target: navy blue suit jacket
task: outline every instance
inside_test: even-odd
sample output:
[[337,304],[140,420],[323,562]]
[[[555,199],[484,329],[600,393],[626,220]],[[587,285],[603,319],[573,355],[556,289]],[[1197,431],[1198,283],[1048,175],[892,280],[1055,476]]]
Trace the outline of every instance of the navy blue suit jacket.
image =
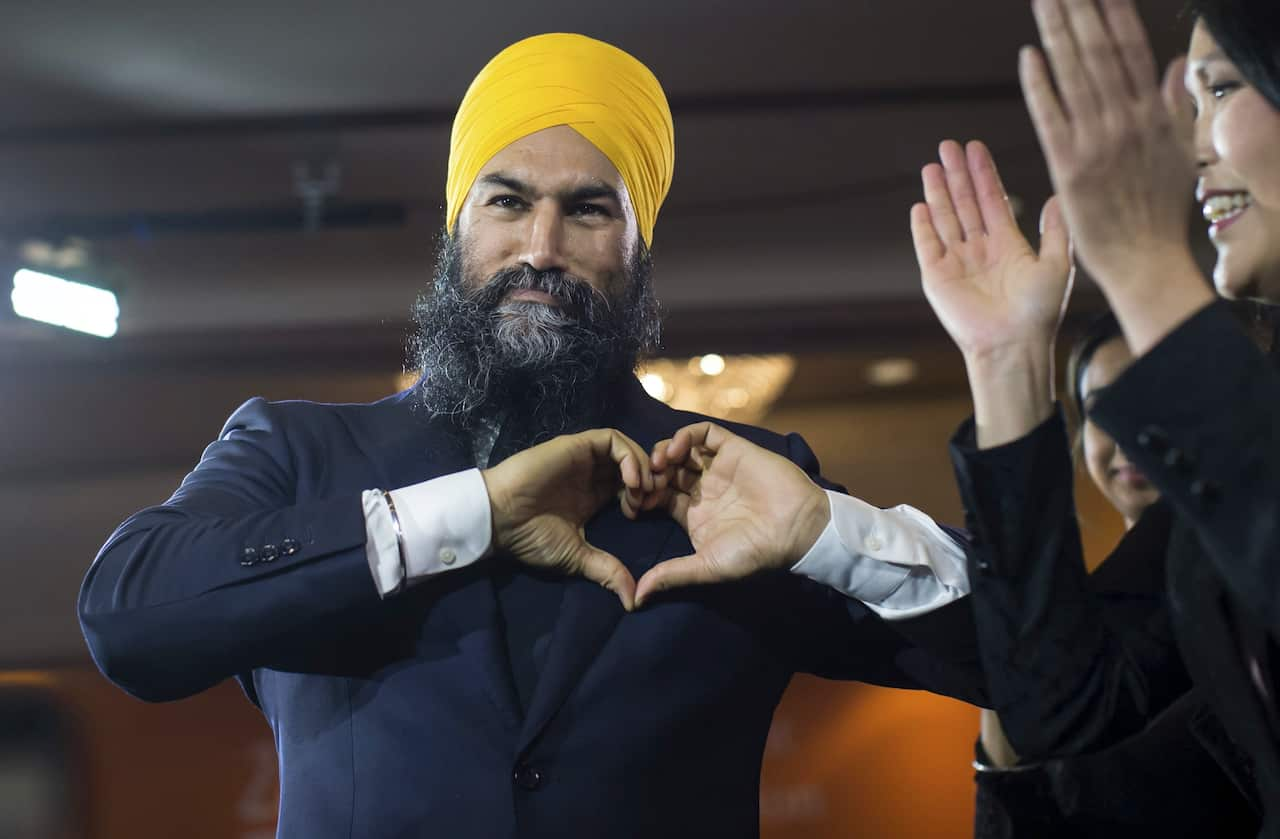
[[[94,658],[107,676],[138,698],[156,701],[185,697],[234,675],[267,718],[275,735],[281,774],[280,836],[289,837],[736,837],[757,836],[759,771],[772,713],[794,671],[903,687],[925,687],[973,700],[982,692],[975,670],[929,656],[901,630],[938,635],[937,625],[921,618],[890,627],[859,603],[784,571],[739,583],[676,591],[636,613],[625,615],[614,594],[581,579],[567,579],[551,646],[527,714],[521,712],[508,665],[491,572],[485,561],[441,576],[384,601],[378,597],[366,558],[361,490],[404,486],[473,466],[455,434],[421,414],[407,391],[372,404],[337,405],[251,400],[238,410],[168,503],[134,514],[110,537],[86,577],[79,602],[82,626]],[[636,577],[663,559],[692,552],[686,533],[664,513],[629,522],[612,502],[588,522],[587,538],[624,561]],[[605,420],[647,447],[700,417],[671,410],[629,380]],[[817,478],[818,462],[801,438],[732,425],[750,440],[787,456]],[[286,543],[295,549],[269,562],[242,565],[245,549]]]

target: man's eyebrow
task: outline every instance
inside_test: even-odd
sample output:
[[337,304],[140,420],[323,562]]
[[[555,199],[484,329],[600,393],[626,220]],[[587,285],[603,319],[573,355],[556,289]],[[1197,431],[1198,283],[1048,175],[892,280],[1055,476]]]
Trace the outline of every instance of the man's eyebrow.
[[480,184],[499,186],[521,195],[526,195],[530,192],[530,188],[518,179],[502,173],[489,173],[480,178]]
[[[621,205],[622,201],[618,190],[604,182],[596,182],[560,191],[557,197],[563,202],[570,204],[593,200],[606,199],[611,200]],[[525,197],[532,195],[535,191],[531,186],[517,178],[503,172],[493,172],[480,177],[478,182],[483,185],[499,187]]]
[[568,203],[575,203],[603,198],[612,200],[620,205],[621,201],[620,195],[616,189],[604,183],[598,183],[572,189],[563,194],[563,199]]

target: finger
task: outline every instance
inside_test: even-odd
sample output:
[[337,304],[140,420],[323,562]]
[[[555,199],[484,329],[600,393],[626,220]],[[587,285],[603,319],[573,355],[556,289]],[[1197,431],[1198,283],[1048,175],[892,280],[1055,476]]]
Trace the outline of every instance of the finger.
[[725,444],[736,437],[733,433],[715,423],[706,421],[683,427],[675,435],[675,441],[687,447],[690,452],[695,448],[706,449],[708,454],[715,454]]
[[996,242],[1016,241],[1022,238],[1003,183],[993,158],[987,146],[982,141],[971,141],[965,148],[966,162],[974,187],[985,230]]
[[611,430],[609,442],[610,446],[610,455],[619,468],[624,484],[630,488],[648,491],[652,489],[652,475],[650,469],[650,460],[644,449],[620,431]]
[[1103,13],[1133,94],[1141,99],[1154,93],[1157,79],[1157,66],[1147,34],[1132,0],[1102,0]]
[[1098,104],[1073,33],[1072,25],[1062,7],[1061,0],[1034,0],[1033,10],[1044,49],[1061,97],[1061,101],[1071,122],[1093,120],[1098,112]]
[[928,206],[921,201],[912,205],[910,212],[910,228],[917,261],[922,271],[942,259],[946,254],[946,248],[933,225]]
[[666,470],[669,461],[667,450],[672,441],[668,438],[660,441],[654,445],[650,458],[650,463],[651,467],[655,473],[660,473]]
[[686,494],[692,493],[697,486],[702,474],[700,470],[692,469],[688,467],[681,467],[675,472],[674,488],[680,492]]
[[955,140],[944,140],[939,147],[939,152],[947,182],[949,192],[966,241],[980,237],[986,233],[973,183],[971,179],[964,149]]
[[945,172],[941,164],[931,163],[923,168],[921,173],[925,200],[934,227],[946,247],[950,247],[964,241],[963,228],[956,214],[948,186]]
[[1071,265],[1069,232],[1061,208],[1060,202],[1055,194],[1047,200],[1041,212],[1039,229],[1041,234],[1039,256],[1040,261],[1059,268],[1064,272],[1068,271]]
[[1176,135],[1189,157],[1193,156],[1194,142],[1194,125],[1195,117],[1194,102],[1184,83],[1187,61],[1184,55],[1174,59],[1167,68],[1161,86],[1162,99]]
[[1056,170],[1066,159],[1070,146],[1070,126],[1050,80],[1049,72],[1043,55],[1033,47],[1024,47],[1019,56],[1019,77],[1024,96],[1036,133],[1052,174],[1056,174]]
[[689,494],[676,490],[672,490],[666,500],[666,508],[668,513],[681,527],[687,531],[688,510],[692,500]]
[[710,564],[697,554],[661,561],[643,574],[635,589],[635,607],[640,608],[653,596],[658,593],[692,585],[706,584],[718,581]]
[[1135,93],[1127,72],[1121,61],[1116,42],[1097,5],[1098,0],[1062,0],[1066,19],[1073,35],[1081,65],[1090,87],[1094,101],[1102,109],[1121,107],[1126,109]]
[[578,554],[577,563],[581,576],[598,584],[617,595],[626,611],[632,611],[635,606],[636,584],[631,572],[613,555],[583,543]]

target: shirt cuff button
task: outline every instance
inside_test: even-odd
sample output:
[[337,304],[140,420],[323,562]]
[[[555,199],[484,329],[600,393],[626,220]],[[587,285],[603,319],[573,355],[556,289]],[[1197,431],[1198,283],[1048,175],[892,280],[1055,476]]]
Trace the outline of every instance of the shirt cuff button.
[[447,566],[454,564],[457,558],[457,556],[454,550],[450,548],[442,548],[439,552],[438,557],[443,564]]
[[881,540],[875,536],[870,536],[865,540],[864,545],[866,550],[874,553],[883,549],[883,544]]

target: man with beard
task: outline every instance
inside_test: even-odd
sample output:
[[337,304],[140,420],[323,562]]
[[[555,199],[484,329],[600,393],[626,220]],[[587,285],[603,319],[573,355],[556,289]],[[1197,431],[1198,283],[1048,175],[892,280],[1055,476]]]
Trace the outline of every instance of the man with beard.
[[[926,516],[910,508],[877,510],[822,483],[815,458],[801,439],[734,424],[735,433],[787,461],[777,500],[748,521],[706,522],[685,481],[696,458],[680,428],[703,419],[648,398],[632,373],[640,355],[656,348],[658,329],[648,250],[673,171],[673,131],[665,97],[653,74],[625,52],[583,36],[556,34],[526,39],[501,52],[472,83],[454,122],[447,191],[446,229],[433,293],[417,305],[414,351],[424,375],[413,389],[369,405],[247,402],[168,502],[132,516],[112,535],[85,578],[79,610],[87,641],[104,674],[149,701],[183,697],[234,675],[273,726],[281,767],[281,837],[756,836],[760,762],[773,709],[796,670],[977,697],[980,686],[924,655],[907,637],[928,634],[933,616],[967,591],[961,548]],[[671,589],[636,609],[636,577],[695,550],[734,556],[760,572],[720,585]],[[681,463],[654,473],[651,458]]]

